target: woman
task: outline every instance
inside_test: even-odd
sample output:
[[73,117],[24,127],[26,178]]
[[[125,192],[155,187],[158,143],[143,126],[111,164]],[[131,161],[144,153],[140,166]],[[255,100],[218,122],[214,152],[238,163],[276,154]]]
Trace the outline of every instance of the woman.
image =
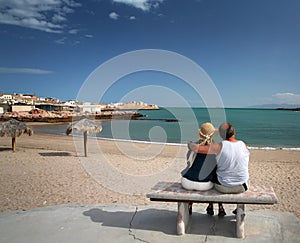
[[[216,160],[216,156],[211,154],[204,154],[196,153],[190,150],[189,151],[187,156],[188,158],[188,165],[186,169],[182,172],[182,176],[181,180],[183,188],[190,190],[195,190],[204,191],[212,189],[214,185],[213,181],[216,176],[216,167],[217,163]],[[217,132],[217,131],[211,123],[207,122],[203,123],[198,131],[199,141],[198,143],[201,145],[207,145],[213,143],[213,138]],[[213,205],[214,204],[210,203],[206,210],[208,215],[214,215]],[[226,215],[225,211],[221,203],[219,203],[219,216],[222,216]],[[189,210],[191,215],[192,208],[192,204],[190,204]]]

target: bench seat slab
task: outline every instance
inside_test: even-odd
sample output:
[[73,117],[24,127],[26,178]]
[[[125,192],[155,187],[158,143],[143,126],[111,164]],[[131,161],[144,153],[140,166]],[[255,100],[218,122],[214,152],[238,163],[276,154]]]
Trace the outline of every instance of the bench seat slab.
[[199,202],[203,203],[210,202],[218,202],[234,204],[277,204],[278,200],[274,191],[272,187],[268,186],[250,186],[249,190],[243,193],[237,194],[224,194],[220,193],[214,189],[207,191],[193,191],[185,190],[181,185],[181,183],[165,182],[158,182],[147,195],[148,198],[153,201],[193,202]]

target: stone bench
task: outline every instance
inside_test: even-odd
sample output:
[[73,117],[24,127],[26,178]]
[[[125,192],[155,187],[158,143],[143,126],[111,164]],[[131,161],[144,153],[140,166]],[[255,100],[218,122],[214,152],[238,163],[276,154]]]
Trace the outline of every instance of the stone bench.
[[185,190],[181,185],[181,183],[160,182],[154,186],[147,196],[152,201],[178,202],[177,230],[177,234],[181,235],[184,234],[188,225],[190,215],[189,210],[189,203],[204,203],[213,202],[211,203],[237,204],[236,225],[236,236],[240,239],[245,237],[244,229],[245,209],[245,204],[256,204],[269,205],[276,204],[278,200],[272,187],[268,186],[251,186],[246,192],[239,194],[223,194],[218,192],[214,189],[207,191],[193,191]]

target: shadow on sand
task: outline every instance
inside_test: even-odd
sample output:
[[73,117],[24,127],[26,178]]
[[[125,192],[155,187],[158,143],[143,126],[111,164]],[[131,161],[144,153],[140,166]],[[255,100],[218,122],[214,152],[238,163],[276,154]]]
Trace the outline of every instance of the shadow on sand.
[[72,154],[68,152],[47,152],[43,153],[38,153],[42,156],[72,156]]
[[11,148],[7,147],[0,147],[0,152],[3,151],[12,151],[12,148],[10,147]]
[[[83,215],[88,216],[93,222],[100,223],[104,226],[126,228],[131,230],[136,229],[141,230],[162,232],[169,235],[177,235],[176,227],[177,217],[177,212],[163,209],[149,209],[132,212],[119,211],[115,212],[109,212],[98,208],[94,208],[84,212]],[[235,237],[235,216],[225,216],[224,218],[220,218],[217,216],[209,216],[198,212],[194,212],[190,220],[189,227],[186,233],[188,234],[207,235],[215,235],[227,237]]]

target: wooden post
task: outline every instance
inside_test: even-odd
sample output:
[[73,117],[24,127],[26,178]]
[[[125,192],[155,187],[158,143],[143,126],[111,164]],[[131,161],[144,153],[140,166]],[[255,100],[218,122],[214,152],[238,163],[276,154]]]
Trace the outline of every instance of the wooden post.
[[12,137],[12,149],[14,153],[16,149],[16,137]]
[[84,131],[84,151],[85,157],[89,156],[87,154],[88,151],[87,146],[87,131]]
[[245,215],[245,204],[237,204],[237,208],[236,221],[236,232],[237,238],[241,238],[244,239],[245,237],[244,223]]
[[186,230],[188,226],[190,214],[189,216],[189,203],[182,202],[178,202],[178,207],[177,224],[177,234],[180,235],[184,235]]

